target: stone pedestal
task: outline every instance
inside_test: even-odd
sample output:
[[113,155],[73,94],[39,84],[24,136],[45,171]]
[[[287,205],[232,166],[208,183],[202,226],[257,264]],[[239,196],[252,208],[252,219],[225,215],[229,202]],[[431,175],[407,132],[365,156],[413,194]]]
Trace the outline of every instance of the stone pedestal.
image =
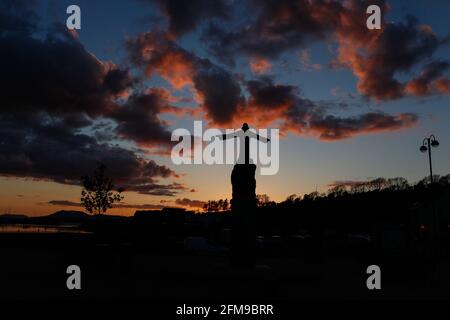
[[256,197],[256,182],[255,177],[256,165],[252,164],[236,164],[233,169],[231,177],[232,189],[232,196],[231,205],[233,221],[233,226],[231,256],[233,265],[243,267],[254,267],[255,261],[256,232],[255,225]]

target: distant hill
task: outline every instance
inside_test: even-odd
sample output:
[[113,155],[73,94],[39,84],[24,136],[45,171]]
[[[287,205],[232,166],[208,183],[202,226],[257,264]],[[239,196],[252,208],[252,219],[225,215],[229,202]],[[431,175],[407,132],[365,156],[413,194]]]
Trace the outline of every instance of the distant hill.
[[81,220],[88,219],[90,216],[84,212],[80,211],[62,210],[46,216],[47,218],[64,219],[77,219]]
[[89,221],[93,222],[104,221],[117,221],[126,220],[130,217],[115,215],[104,214],[98,215],[90,215],[84,212],[80,211],[62,210],[41,218],[53,223],[66,222],[84,222]]
[[0,214],[0,218],[16,219],[20,219],[27,218],[28,216],[21,214]]
[[30,217],[27,221],[31,223],[48,224],[73,223],[80,223],[84,222],[91,217],[87,214],[80,211],[76,211],[62,210],[46,216],[34,217]]
[[109,222],[113,221],[114,222],[126,221],[130,219],[130,217],[124,216],[104,214],[100,215],[90,215],[86,213],[81,211],[69,210],[61,210],[45,216],[29,217],[25,215],[13,214],[4,214],[0,215],[0,223],[5,224],[14,223],[37,224],[53,225],[66,224],[83,224],[88,223]]
[[0,217],[0,222],[5,223],[12,223],[24,220],[28,218],[28,216],[21,214],[1,214]]

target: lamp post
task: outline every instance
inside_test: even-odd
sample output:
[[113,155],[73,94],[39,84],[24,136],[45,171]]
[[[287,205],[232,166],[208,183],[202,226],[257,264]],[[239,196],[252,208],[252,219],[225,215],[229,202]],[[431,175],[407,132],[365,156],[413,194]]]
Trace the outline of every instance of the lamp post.
[[430,174],[430,186],[433,182],[432,162],[431,157],[431,147],[438,147],[439,145],[439,143],[433,134],[428,137],[424,138],[423,143],[424,144],[420,147],[420,151],[424,153],[428,151],[429,162]]
[[[437,277],[437,270],[439,251],[438,247],[439,245],[439,238],[438,231],[439,218],[436,210],[431,188],[430,189],[431,205],[432,215],[431,219],[432,227],[431,248],[431,252],[433,252],[434,259],[433,270],[433,277]],[[421,147],[420,146],[420,151],[424,153],[428,151],[429,164],[430,172],[430,186],[433,186],[433,177],[432,166],[431,151],[432,147],[438,147],[439,143],[433,134],[423,139],[423,143]]]

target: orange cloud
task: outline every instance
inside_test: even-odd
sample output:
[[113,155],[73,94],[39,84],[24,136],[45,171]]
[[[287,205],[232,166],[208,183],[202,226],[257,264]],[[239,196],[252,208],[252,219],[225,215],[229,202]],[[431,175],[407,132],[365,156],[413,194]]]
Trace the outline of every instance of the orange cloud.
[[258,75],[264,74],[270,71],[272,67],[272,66],[269,60],[262,58],[256,58],[251,61],[250,62],[250,67],[253,73],[257,74]]
[[340,117],[325,114],[326,110],[316,103],[299,95],[298,89],[292,86],[274,84],[270,79],[248,81],[247,86],[250,96],[243,112],[240,117],[259,127],[276,127],[281,128],[281,133],[291,132],[298,135],[310,135],[315,136],[322,140],[338,140],[369,133],[376,133],[386,131],[393,131],[411,127],[417,123],[417,115],[409,113],[404,113],[393,115],[380,112],[371,112],[351,117]]
[[450,95],[450,80],[447,78],[442,77],[438,79],[435,84],[438,91],[445,94]]
[[160,61],[155,67],[156,71],[176,89],[180,89],[188,85],[192,85],[193,81],[193,65],[191,61],[187,59],[181,52],[167,52]]
[[449,94],[449,79],[442,75],[443,72],[450,68],[450,63],[446,61],[433,61],[424,66],[419,76],[416,77],[407,83],[406,88],[406,92],[412,95],[421,96],[425,96],[430,94],[437,93]]
[[200,58],[191,52],[187,51],[174,42],[168,34],[159,32],[147,32],[139,35],[129,40],[127,44],[132,62],[135,66],[143,67],[147,76],[151,76],[155,72],[171,83],[174,88],[180,89],[187,85],[192,85],[195,100],[197,100],[205,113],[207,118],[218,124],[226,124],[231,122],[236,110],[243,99],[238,79],[236,76],[224,69],[214,64],[210,60]]
[[[414,79],[404,84],[395,78],[397,73],[410,70],[413,66],[433,54],[439,45],[439,40],[429,25],[420,25],[415,18],[408,17],[406,23],[393,23],[382,21],[382,30],[368,30],[363,27],[365,16],[364,12],[365,6],[360,2],[352,0],[347,2],[345,8],[340,14],[339,23],[335,31],[339,45],[336,63],[350,69],[358,79],[357,88],[360,93],[379,101],[397,99],[407,94],[426,95],[432,92],[428,82],[420,79]],[[382,4],[383,18],[389,8],[386,4]]]

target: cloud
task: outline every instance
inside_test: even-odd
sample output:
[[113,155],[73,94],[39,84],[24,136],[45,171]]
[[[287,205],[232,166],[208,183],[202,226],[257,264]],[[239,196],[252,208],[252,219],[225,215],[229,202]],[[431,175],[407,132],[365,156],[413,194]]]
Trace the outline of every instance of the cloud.
[[235,115],[239,107],[244,101],[239,84],[236,78],[226,70],[208,63],[204,63],[207,65],[199,70],[194,79],[195,87],[203,102],[202,106],[209,118],[219,125],[224,125],[232,122]]
[[[64,119],[69,126],[80,128],[95,124],[95,120],[110,119],[117,123],[116,133],[121,137],[129,139],[146,146],[170,145],[170,134],[167,124],[159,119],[158,114],[175,110],[169,101],[171,97],[156,88],[142,92],[137,90],[138,80],[134,79],[127,68],[122,68],[110,62],[103,62],[86,50],[80,42],[69,34],[64,26],[54,25],[46,36],[37,38],[33,37],[31,32],[38,28],[30,26],[31,31],[26,34],[15,32],[15,28],[11,27],[13,31],[0,34],[0,51],[2,52],[0,85],[4,91],[0,113],[9,114],[15,113],[38,114],[44,113],[51,117]],[[7,13],[12,14],[17,10],[16,4]],[[113,125],[110,134],[115,129]],[[30,52],[34,58],[30,59]]]
[[212,1],[208,0],[192,0],[188,1],[182,0],[151,0],[151,2],[158,4],[163,14],[168,18],[169,22],[168,31],[174,36],[179,36],[185,33],[193,30],[201,23],[208,19],[214,18],[223,19],[227,19],[229,16],[229,11],[231,10],[231,6],[227,0],[216,0]]
[[348,138],[357,135],[387,131],[392,131],[411,127],[419,120],[415,114],[407,113],[403,113],[395,115],[391,115],[379,112],[372,112],[353,117],[342,118],[330,115],[320,118],[311,120],[309,125],[312,132],[317,132],[322,140],[338,140]]
[[157,196],[175,196],[177,193],[186,191],[187,189],[185,185],[180,183],[175,182],[165,185],[157,183],[151,182],[145,182],[139,184],[125,183],[121,185],[126,189],[124,190],[129,190],[137,192],[141,194]]
[[211,52],[224,62],[232,64],[236,55],[241,54],[271,58],[277,58],[284,52],[303,46],[311,40],[324,39],[326,32],[330,27],[330,21],[334,17],[330,15],[327,19],[318,19],[314,13],[315,8],[324,8],[331,13],[334,7],[338,8],[338,3],[333,1],[314,1],[300,0],[296,1],[286,0],[252,0],[248,12],[252,16],[256,14],[256,18],[241,24],[234,28],[227,26],[227,30],[219,24],[211,22],[205,32],[203,38],[209,42]]
[[[274,125],[297,134],[312,134],[324,139],[342,139],[365,133],[371,133],[412,127],[417,121],[417,115],[405,113],[394,115],[373,112],[351,117],[336,117],[325,113],[326,103],[317,103],[303,97],[298,89],[293,86],[273,83],[270,77],[260,77],[254,80],[247,81],[214,64],[210,60],[201,58],[179,46],[170,36],[163,32],[147,32],[129,40],[128,47],[133,64],[142,68],[147,76],[158,74],[164,78],[176,89],[187,87],[191,88],[209,120],[218,125],[248,121],[259,127]],[[266,6],[261,3],[262,11],[271,8],[263,19],[263,13],[257,17],[274,23],[269,26],[260,25],[259,28],[269,28],[266,32],[279,32],[280,36],[292,28],[303,28],[321,37],[330,32],[334,33],[340,45],[336,64],[352,69],[359,77],[358,88],[363,94],[376,99],[393,99],[404,95],[404,85],[393,77],[397,71],[407,71],[419,61],[433,52],[439,43],[429,29],[419,28],[415,19],[408,20],[413,30],[409,32],[404,25],[386,27],[386,39],[380,39],[384,34],[377,32],[373,33],[360,31],[360,24],[366,17],[364,4],[354,1],[349,1],[344,5],[339,2],[319,1],[312,7],[310,3],[299,1],[294,4],[286,0]],[[306,26],[279,20],[286,15],[291,19],[291,5],[311,10],[311,16],[319,22],[327,16],[331,15],[323,27]],[[308,51],[303,51],[299,58],[305,67],[314,68],[310,62]],[[388,51],[396,51],[393,46],[397,38],[403,51],[397,50],[398,57]],[[249,93],[246,99],[239,88],[242,82]],[[364,55],[359,56],[360,47],[367,47],[368,52]],[[250,52],[263,59],[267,52]],[[446,82],[440,81],[441,92],[446,90]],[[375,70],[378,62],[386,66],[380,70]],[[277,12],[280,16],[271,18],[272,12]],[[362,12],[362,17],[354,18],[353,15]],[[381,45],[371,44],[376,40],[382,41]],[[347,42],[342,41],[344,34],[348,35]],[[287,28],[277,28],[277,23]],[[368,73],[367,68],[375,69]],[[378,1],[384,7],[384,1]],[[424,32],[423,36],[416,33]]]
[[[283,129],[299,134],[312,134],[317,135],[322,139],[344,139],[358,134],[400,129],[410,127],[418,120],[413,114],[401,114],[393,116],[380,113],[370,113],[361,115],[357,118],[336,118],[323,113],[324,107],[310,100],[300,96],[300,91],[294,86],[273,83],[270,77],[261,77],[255,80],[246,81],[245,85],[249,95],[246,100],[242,95],[238,79],[224,69],[215,65],[207,59],[202,59],[184,49],[173,41],[165,33],[147,32],[129,40],[128,45],[131,59],[135,65],[141,67],[148,76],[157,73],[164,77],[175,88],[181,88],[185,86],[192,86],[200,100],[201,106],[210,120],[219,125],[247,121],[259,127],[265,127],[275,124],[280,125]],[[155,107],[155,115],[160,111],[163,107]],[[146,106],[158,105],[154,103],[145,103]],[[137,113],[136,120],[144,118]],[[131,125],[132,130],[140,126]],[[140,139],[134,135],[134,140]],[[146,113],[150,108],[146,107]],[[141,130],[135,130],[140,134]],[[150,136],[146,133],[142,136]],[[136,112],[132,112],[133,117]]]
[[272,67],[272,66],[269,60],[262,58],[255,58],[250,61],[250,66],[251,70],[254,74],[261,75],[266,73],[270,71]]
[[142,68],[146,76],[151,76],[155,73],[161,75],[165,79],[176,89],[180,89],[186,86],[192,86],[200,102],[202,109],[206,112],[206,116],[216,124],[226,124],[231,122],[239,104],[243,102],[240,86],[237,77],[224,69],[214,64],[210,60],[199,58],[194,54],[185,50],[172,40],[166,33],[156,32],[142,33],[128,41],[127,45],[131,60],[134,65]]
[[160,120],[159,115],[164,109],[171,108],[159,91],[153,91],[143,94],[134,94],[130,96],[124,105],[111,112],[110,117],[116,121],[117,125],[116,131],[120,137],[132,140],[141,145],[147,145],[151,146],[157,143],[160,145],[170,145],[171,132],[167,129],[168,125],[164,121]]
[[337,62],[351,70],[358,79],[357,89],[364,95],[380,101],[400,98],[405,95],[405,85],[395,77],[398,73],[407,72],[426,58],[430,58],[439,46],[440,40],[432,33],[422,31],[416,19],[409,16],[406,23],[385,23],[382,33],[375,36],[363,36],[342,31],[338,35],[340,44]]
[[179,177],[174,171],[165,166],[160,166],[153,161],[144,159],[130,150],[104,143],[98,143],[95,138],[75,131],[62,120],[42,115],[38,116],[24,115],[19,116],[9,115],[1,115],[0,120],[0,174],[5,176],[26,177],[76,185],[80,184],[80,177],[91,173],[98,162],[106,163],[108,172],[118,186],[122,186],[128,191],[134,191],[147,194],[156,194],[173,195],[180,190],[184,190],[184,186],[176,183],[162,185],[157,183],[157,178],[175,178]]
[[[103,115],[114,108],[114,99],[119,97],[127,91],[133,84],[130,73],[126,70],[122,69],[111,63],[103,63],[93,55],[85,50],[83,46],[65,32],[55,28],[54,33],[43,39],[36,39],[30,36],[14,33],[0,36],[0,50],[2,54],[0,61],[0,68],[2,72],[0,79],[3,94],[2,95],[1,112],[13,112],[18,109],[28,113],[38,113],[43,111],[51,115],[60,116],[67,116],[83,114],[93,117]],[[34,56],[30,60],[30,54]]]
[[[448,37],[441,38],[435,34],[430,26],[422,24],[414,17],[408,16],[404,22],[391,22],[384,19],[390,8],[385,0],[350,0],[346,1],[330,0],[319,0],[315,1],[303,0],[252,0],[248,10],[257,17],[240,24],[220,24],[211,22],[203,34],[203,40],[208,43],[210,52],[223,62],[232,65],[237,57],[241,55],[271,59],[279,58],[283,53],[303,48],[314,41],[326,39],[337,42],[337,56],[330,66],[349,68],[358,79],[357,88],[362,95],[381,101],[398,99],[415,90],[412,83],[409,90],[405,90],[408,80],[404,82],[398,79],[398,75],[411,73],[415,67],[432,58],[437,49],[448,42]],[[366,10],[369,5],[379,5],[382,9],[382,30],[368,30],[365,26],[367,17]],[[308,70],[321,68],[321,65],[309,64],[309,55],[307,51],[301,51],[300,58],[303,67]],[[438,92],[446,92],[448,78],[443,77],[437,84]]]
[[205,203],[204,201],[188,199],[189,198],[184,198],[180,199],[176,199],[175,201],[175,204],[187,207],[198,208],[203,208],[203,207]]
[[341,186],[344,187],[348,187],[359,186],[364,185],[368,183],[368,181],[352,180],[337,180],[339,181],[334,181],[331,183],[327,185],[330,187],[337,187]]
[[[342,16],[351,10],[351,4],[357,1],[336,1],[318,0],[314,1],[304,0],[251,0],[247,10],[256,17],[236,26],[228,25],[223,26],[216,23],[210,23],[204,34],[204,39],[209,42],[211,52],[224,61],[233,60],[235,56],[241,54],[271,58],[277,58],[285,52],[303,47],[313,41],[328,38],[331,32],[341,25],[347,24],[348,15]],[[372,1],[371,4],[378,4],[384,1]],[[364,29],[365,20],[363,24],[359,25],[360,29]],[[360,19],[364,19],[366,15],[364,11]],[[363,6],[368,1],[361,1]]]
[[409,81],[406,86],[406,90],[409,94],[419,96],[425,96],[434,93],[434,92],[449,93],[450,91],[446,90],[442,85],[449,81],[448,79],[443,76],[444,72],[449,69],[450,65],[449,61],[433,61],[424,66],[419,76],[416,77]]
[[[269,78],[265,77],[247,82],[247,88],[250,94],[246,110],[248,118],[258,122],[258,126],[267,127],[274,125],[281,127],[283,131],[288,131],[299,134],[316,136],[323,140],[337,140],[349,138],[357,135],[398,130],[411,127],[417,123],[419,117],[412,113],[403,113],[392,115],[380,112],[370,112],[355,116],[343,117],[327,114],[328,105],[317,103],[302,97],[299,89],[293,86],[276,84]],[[257,113],[258,117],[253,117]]]
[[112,207],[114,208],[125,208],[149,210],[158,210],[163,208],[165,207],[158,204],[117,204]]
[[[135,204],[119,203],[113,205],[113,208],[119,208],[123,209],[127,208],[136,209],[155,210],[159,210],[165,207],[159,204]],[[48,204],[57,206],[76,207],[82,207],[84,206],[80,203],[66,200],[52,200],[47,203]]]
[[50,200],[47,204],[58,206],[76,207],[81,207],[84,206],[80,203],[75,202],[66,200]]
[[278,84],[274,84],[272,79],[268,77],[261,77],[260,79],[247,81],[246,85],[248,90],[250,94],[250,98],[248,100],[250,105],[268,109],[276,109],[285,108],[291,106],[295,101],[297,92],[297,88],[293,86],[289,85]]
[[445,94],[450,95],[450,81],[448,78],[444,78],[442,77],[438,79],[435,81],[436,89],[440,92]]
[[166,32],[153,31],[142,33],[128,40],[126,44],[130,60],[132,64],[143,69],[145,76],[151,76],[154,74],[158,74],[170,83],[174,88],[179,89],[192,84],[195,71],[195,65],[198,60],[193,53],[189,52],[178,46]]
[[140,150],[134,150],[125,144],[117,145],[117,138],[129,139],[145,146],[170,144],[170,135],[165,122],[159,119],[158,114],[171,109],[166,96],[156,89],[140,92],[136,90],[137,80],[132,77],[129,70],[108,62],[101,61],[91,53],[60,24],[50,27],[48,32],[38,37],[34,33],[42,33],[35,22],[34,8],[21,1],[2,1],[1,10],[0,51],[2,55],[0,60],[2,96],[0,107],[0,174],[7,176],[24,177],[77,185],[81,176],[88,174],[95,168],[97,162],[104,162],[116,184],[124,186],[126,190],[149,194],[173,195],[186,188],[183,184],[175,182],[164,184],[159,183],[159,179],[176,179],[180,176],[169,168],[144,158]]
[[13,32],[26,35],[33,31],[37,22],[38,18],[35,12],[35,1],[23,1],[7,0],[3,0],[0,4],[0,34],[4,33]]

